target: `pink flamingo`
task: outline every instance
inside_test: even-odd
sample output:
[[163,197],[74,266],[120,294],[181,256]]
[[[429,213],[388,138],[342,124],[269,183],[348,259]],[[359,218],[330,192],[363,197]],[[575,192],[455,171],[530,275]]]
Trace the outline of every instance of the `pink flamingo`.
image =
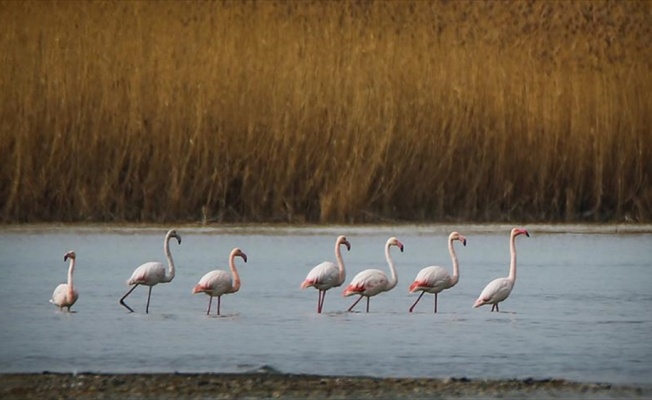
[[160,283],[167,283],[172,281],[175,276],[175,268],[169,246],[169,242],[171,238],[176,238],[179,244],[181,244],[181,237],[174,229],[167,232],[164,241],[164,250],[169,266],[169,274],[166,275],[166,269],[164,264],[159,262],[147,262],[136,268],[127,283],[129,285],[135,285],[120,299],[120,303],[132,313],[133,309],[127,305],[124,301],[133,291],[137,286],[142,285],[149,286],[146,310],[148,314],[152,287]]
[[340,245],[345,245],[348,251],[350,251],[351,246],[345,236],[339,236],[335,243],[335,252],[337,265],[329,261],[325,261],[314,267],[308,274],[301,286],[301,290],[310,287],[315,287],[318,291],[318,297],[317,312],[322,313],[323,305],[326,291],[334,287],[339,287],[344,283],[346,275],[343,261],[340,249]]
[[492,304],[492,312],[495,310],[499,312],[498,304],[508,298],[513,288],[516,278],[516,256],[515,239],[518,235],[525,234],[528,238],[530,233],[525,229],[515,228],[511,230],[510,241],[510,252],[511,258],[509,276],[506,278],[498,278],[490,282],[483,290],[473,306],[475,308],[479,307],[485,304]]
[[218,298],[217,315],[220,315],[221,295],[235,293],[240,289],[241,283],[239,275],[235,265],[235,256],[241,257],[247,263],[247,256],[240,248],[234,248],[231,252],[229,258],[229,266],[233,279],[229,273],[222,270],[214,270],[207,273],[203,276],[193,290],[193,294],[200,293],[206,293],[209,297],[209,303],[206,315],[210,314],[213,296]]
[[395,266],[390,254],[390,246],[397,246],[402,253],[404,249],[403,244],[395,237],[390,237],[385,245],[385,254],[391,273],[390,280],[383,271],[376,269],[367,269],[357,274],[343,292],[343,296],[359,295],[360,296],[351,306],[348,310],[350,312],[358,303],[363,297],[367,297],[366,312],[369,313],[369,303],[370,297],[392,289],[397,285],[398,281]]
[[415,280],[409,287],[409,292],[412,293],[418,291],[422,292],[412,306],[410,307],[409,312],[413,312],[413,310],[425,292],[435,294],[434,303],[434,312],[437,313],[438,292],[451,288],[457,284],[459,279],[459,266],[458,261],[453,244],[453,240],[458,240],[466,247],[466,238],[457,232],[453,232],[449,235],[448,242],[448,246],[452,261],[453,267],[453,276],[449,275],[445,268],[438,266],[431,266],[423,268],[418,274]]
[[69,312],[71,306],[76,302],[79,296],[73,285],[73,274],[75,265],[76,255],[74,251],[70,251],[64,254],[64,262],[69,258],[70,260],[67,283],[59,284],[54,291],[50,303],[57,305],[61,311],[65,306]]

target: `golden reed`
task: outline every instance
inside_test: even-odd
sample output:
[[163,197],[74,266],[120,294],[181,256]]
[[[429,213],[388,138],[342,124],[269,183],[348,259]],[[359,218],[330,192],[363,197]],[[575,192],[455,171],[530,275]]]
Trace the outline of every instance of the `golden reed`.
[[651,221],[652,213],[652,2],[646,1],[368,1],[300,1],[175,2],[97,1],[27,2],[0,1],[0,220],[6,222],[61,221],[263,221],[343,223],[383,221]]

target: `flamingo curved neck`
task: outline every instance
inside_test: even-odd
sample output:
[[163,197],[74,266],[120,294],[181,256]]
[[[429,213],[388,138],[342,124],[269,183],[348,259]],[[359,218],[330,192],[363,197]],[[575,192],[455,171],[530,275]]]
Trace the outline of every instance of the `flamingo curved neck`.
[[450,238],[448,243],[449,251],[452,260],[453,270],[453,275],[451,276],[450,283],[450,287],[454,286],[458,282],[460,274],[459,271],[459,265],[458,261],[454,247],[452,238]]
[[390,253],[390,245],[388,242],[386,245],[385,251],[386,259],[388,263],[391,273],[391,277],[388,283],[386,290],[387,291],[393,288],[397,285],[398,281],[397,275],[394,263]]
[[513,282],[515,282],[516,278],[516,252],[515,243],[516,235],[512,234],[510,238],[510,269],[508,279]]
[[229,260],[229,267],[232,273],[233,277],[233,284],[232,288],[230,292],[233,293],[238,291],[241,285],[241,281],[239,275],[239,274],[235,265],[235,254],[233,251],[230,255]]
[[340,250],[341,243],[338,241],[336,244],[335,249],[335,253],[339,271],[338,282],[341,285],[345,280],[345,269],[342,255],[341,254],[341,248]]
[[164,251],[168,262],[169,270],[163,281],[164,282],[170,282],[175,276],[175,268],[173,259],[171,253],[170,249],[169,244],[171,237],[167,235],[164,244]]

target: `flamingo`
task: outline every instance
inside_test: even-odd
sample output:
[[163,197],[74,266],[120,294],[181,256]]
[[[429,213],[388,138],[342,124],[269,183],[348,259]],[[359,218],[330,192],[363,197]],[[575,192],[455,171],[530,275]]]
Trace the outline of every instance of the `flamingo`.
[[213,296],[218,298],[217,315],[220,315],[221,295],[226,294],[235,293],[239,290],[241,283],[239,275],[235,265],[235,257],[239,256],[247,263],[247,256],[240,248],[234,248],[231,252],[229,258],[229,265],[233,278],[228,272],[221,270],[214,270],[207,273],[203,276],[193,290],[193,294],[200,293],[206,293],[209,297],[209,303],[206,315],[210,314]]
[[167,231],[164,241],[164,250],[169,266],[169,274],[166,275],[165,264],[158,262],[147,262],[136,268],[127,283],[129,285],[134,285],[120,300],[120,304],[133,313],[133,309],[127,305],[124,301],[139,285],[149,286],[146,310],[148,314],[152,287],[160,283],[167,283],[172,281],[175,276],[175,268],[169,246],[169,242],[172,238],[176,238],[180,246],[182,237],[174,230]]
[[390,246],[397,246],[402,253],[404,249],[403,244],[395,237],[390,237],[385,245],[385,256],[391,272],[391,278],[388,278],[386,274],[382,271],[377,269],[367,269],[357,274],[343,292],[343,296],[359,295],[360,296],[351,306],[348,310],[350,312],[363,297],[367,297],[366,312],[369,313],[369,303],[370,297],[392,289],[397,285],[398,280],[393,260],[390,254]]
[[326,291],[334,287],[339,287],[344,283],[346,275],[344,264],[340,250],[340,245],[345,245],[348,251],[350,251],[351,245],[345,236],[339,236],[335,243],[335,252],[337,265],[329,261],[325,261],[314,267],[308,274],[306,278],[300,287],[302,289],[312,286],[318,290],[318,297],[317,312],[322,313],[323,305]]
[[457,284],[459,279],[459,266],[453,243],[454,240],[458,240],[466,247],[466,238],[457,232],[453,232],[449,235],[448,242],[448,246],[453,266],[453,276],[449,275],[445,268],[438,266],[431,266],[423,268],[418,274],[415,280],[409,287],[409,292],[412,293],[418,291],[422,292],[412,306],[410,307],[409,312],[412,312],[416,305],[420,300],[424,293],[431,293],[435,295],[434,302],[434,313],[437,313],[437,308],[438,294],[444,290],[451,288]]
[[515,238],[524,233],[528,238],[529,236],[527,229],[515,228],[511,230],[510,241],[510,252],[511,258],[509,276],[506,278],[498,278],[490,282],[483,290],[473,306],[475,308],[479,307],[485,304],[492,304],[491,312],[495,310],[499,312],[498,304],[506,299],[510,294],[513,288],[516,278],[516,257]]
[[68,251],[64,256],[64,263],[69,257],[70,261],[68,272],[68,277],[67,284],[65,283],[59,284],[54,291],[50,303],[57,305],[61,311],[65,306],[70,313],[70,308],[78,299],[79,295],[73,284],[73,274],[75,265],[76,255],[74,251]]

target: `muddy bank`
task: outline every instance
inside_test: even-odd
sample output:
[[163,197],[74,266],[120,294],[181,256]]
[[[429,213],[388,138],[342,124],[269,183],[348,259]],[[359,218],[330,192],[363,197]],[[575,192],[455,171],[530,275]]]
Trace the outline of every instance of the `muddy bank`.
[[647,387],[624,386],[605,384],[571,382],[557,379],[537,380],[471,380],[464,378],[430,379],[426,378],[385,378],[300,375],[259,373],[233,374],[97,374],[90,373],[72,374],[49,373],[45,372],[40,374],[0,374],[0,399],[44,399],[55,398],[98,399],[112,398],[129,399],[265,399],[275,398],[296,399],[391,399],[446,398],[485,399],[510,397],[595,399],[599,398],[620,399],[640,399],[652,397],[652,390]]

